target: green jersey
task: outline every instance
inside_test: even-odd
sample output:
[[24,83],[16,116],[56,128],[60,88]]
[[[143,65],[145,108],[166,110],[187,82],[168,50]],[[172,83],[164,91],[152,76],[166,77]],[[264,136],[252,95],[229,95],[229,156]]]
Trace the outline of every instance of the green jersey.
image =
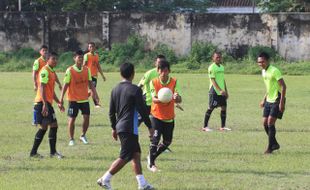
[[[211,79],[215,79],[215,80],[219,87],[223,90],[225,90],[225,86],[224,71],[224,66],[222,64],[218,65],[215,63],[213,63],[209,66],[208,71],[210,82],[209,89],[211,89],[213,85]],[[214,87],[213,87],[217,95],[221,95],[219,91]]]
[[271,65],[269,65],[266,70],[262,70],[262,74],[263,78],[266,88],[267,93],[266,100],[268,102],[273,103],[277,101],[278,95],[281,91],[281,87],[278,82],[279,80],[283,78],[281,72],[275,67]]
[[146,97],[146,105],[151,106],[152,102],[152,98],[150,88],[150,82],[154,79],[158,77],[159,75],[157,71],[157,68],[153,68],[155,69],[152,69],[146,72],[143,77],[140,81],[138,85],[139,86],[143,86],[143,95],[147,96]]

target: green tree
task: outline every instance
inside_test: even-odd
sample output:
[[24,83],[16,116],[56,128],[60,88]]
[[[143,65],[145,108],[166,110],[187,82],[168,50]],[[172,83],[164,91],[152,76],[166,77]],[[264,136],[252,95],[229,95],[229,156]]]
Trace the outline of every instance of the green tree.
[[264,12],[305,12],[310,11],[310,0],[258,0],[258,5],[262,10]]

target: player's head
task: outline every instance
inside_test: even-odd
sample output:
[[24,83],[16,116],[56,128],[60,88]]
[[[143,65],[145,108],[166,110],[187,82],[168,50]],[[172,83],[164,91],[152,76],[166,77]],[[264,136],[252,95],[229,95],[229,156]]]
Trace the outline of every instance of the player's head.
[[126,62],[124,63],[120,66],[120,73],[121,75],[124,79],[132,81],[134,77],[135,72],[134,67],[134,65],[130,63]]
[[74,57],[73,58],[76,64],[81,65],[83,64],[83,56],[84,54],[82,50],[78,50],[74,53]]
[[56,67],[57,63],[57,56],[58,56],[56,52],[51,52],[49,53],[48,53],[46,57],[47,63],[48,65],[52,67]]
[[40,48],[39,52],[41,56],[45,57],[46,58],[48,51],[48,47],[46,45],[42,45]]
[[159,78],[160,76],[161,80],[166,80],[164,81],[168,80],[169,75],[170,71],[170,66],[169,62],[165,60],[160,60],[162,61],[159,61],[157,68],[158,74],[159,72]]
[[258,56],[257,60],[257,64],[263,69],[265,69],[269,64],[269,58],[270,58],[269,54],[265,52],[261,52]]
[[166,57],[164,55],[160,54],[156,56],[155,61],[155,67],[157,67],[159,62],[162,60],[166,60]]
[[93,42],[89,42],[88,45],[88,51],[90,52],[94,52],[96,48],[95,43]]
[[212,59],[213,62],[217,64],[221,63],[222,59],[222,55],[221,52],[217,51],[216,50],[213,54]]

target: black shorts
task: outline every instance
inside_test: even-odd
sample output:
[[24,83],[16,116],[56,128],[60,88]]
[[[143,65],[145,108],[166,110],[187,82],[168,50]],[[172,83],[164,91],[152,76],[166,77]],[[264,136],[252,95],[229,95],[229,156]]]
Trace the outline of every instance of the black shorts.
[[92,78],[92,83],[94,86],[95,88],[97,85],[97,78],[93,77]]
[[226,96],[218,95],[217,96],[216,92],[210,92],[209,95],[209,108],[213,108],[211,109],[216,108],[222,106],[227,106],[227,100]]
[[265,102],[264,106],[263,117],[268,117],[270,116],[274,118],[282,119],[283,115],[283,111],[282,113],[279,109],[279,102],[269,103],[271,102]]
[[124,160],[128,161],[132,160],[134,152],[135,153],[141,153],[141,149],[138,140],[138,135],[130,134],[132,133],[118,133],[118,136],[120,140],[121,144],[120,156],[119,157]]
[[159,142],[161,137],[162,135],[163,137],[163,141],[165,142],[169,142],[171,143],[173,138],[174,122],[165,122],[154,117],[150,117],[151,122],[152,126],[154,129],[154,134],[152,138],[152,142],[156,141]]
[[90,115],[90,111],[89,102],[79,103],[78,103],[74,101],[69,101],[68,109],[68,113],[67,113],[69,117],[73,118],[77,117],[79,109],[80,111],[81,109],[82,115]]
[[50,103],[47,103],[48,110],[48,114],[45,118],[42,114],[43,103],[41,102],[39,102],[34,105],[34,109],[35,119],[34,124],[42,124],[46,125],[57,122],[55,113],[53,108]]

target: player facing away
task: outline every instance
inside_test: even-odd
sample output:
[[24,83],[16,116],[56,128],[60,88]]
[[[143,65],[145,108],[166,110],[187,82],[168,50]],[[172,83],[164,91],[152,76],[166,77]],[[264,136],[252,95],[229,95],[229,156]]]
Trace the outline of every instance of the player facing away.
[[[40,48],[39,52],[41,56],[37,59],[34,62],[33,66],[33,70],[32,77],[34,85],[34,91],[36,92],[38,88],[39,84],[39,74],[41,70],[46,64],[46,57],[48,53],[48,47],[46,45],[42,45]],[[58,79],[57,74],[56,76],[56,83],[58,84],[60,91],[62,88],[62,86]],[[34,109],[33,121],[33,125],[35,125],[34,121],[35,123],[36,117],[35,119],[36,113]]]
[[[145,102],[146,108],[147,106],[148,115],[149,115],[151,110],[152,98],[150,90],[150,82],[154,79],[158,77],[159,75],[157,71],[157,66],[159,62],[159,61],[164,60],[166,59],[164,55],[157,55],[154,65],[155,65],[155,68],[152,69],[147,71],[143,76],[139,83],[138,84],[139,87],[143,89],[143,95]],[[139,125],[142,121],[141,116],[139,119]]]
[[[154,134],[151,140],[150,150],[149,151],[147,167],[150,171],[155,172],[159,170],[155,164],[156,158],[164,151],[168,148],[172,141],[173,136],[173,132],[175,124],[174,120],[175,116],[174,103],[181,103],[182,99],[180,95],[180,89],[178,81],[176,79],[169,76],[170,70],[170,66],[169,62],[165,60],[161,60],[158,64],[157,70],[159,74],[157,78],[152,80],[150,84],[150,88],[152,95],[151,115],[150,117],[152,125],[154,129]],[[167,103],[163,103],[158,99],[157,95],[160,89],[165,87],[169,88],[173,93],[173,97],[171,101]],[[162,135],[163,140],[161,144],[159,144]]]
[[57,54],[53,52],[46,56],[47,63],[41,70],[39,74],[38,87],[37,93],[35,99],[34,108],[36,111],[36,119],[35,124],[39,124],[40,126],[35,136],[35,137],[32,149],[30,153],[30,157],[36,157],[43,158],[37,151],[49,126],[50,128],[48,136],[49,140],[50,148],[50,156],[59,158],[59,159],[63,158],[63,155],[56,151],[57,132],[58,126],[54,110],[52,106],[54,99],[58,104],[59,109],[63,112],[64,108],[54,92],[54,88],[56,80],[56,74],[54,70],[57,64]]
[[67,98],[69,102],[68,111],[68,115],[69,119],[68,122],[69,138],[70,136],[69,146],[75,145],[74,134],[75,125],[75,121],[79,111],[80,110],[83,116],[82,131],[82,135],[81,133],[80,139],[84,144],[88,144],[88,141],[86,137],[86,133],[89,126],[90,110],[88,96],[89,98],[88,92],[88,88],[90,88],[92,93],[94,97],[95,102],[100,102],[95,88],[92,82],[91,77],[90,71],[87,66],[83,65],[83,51],[80,50],[75,52],[74,59],[75,64],[67,69],[65,74],[64,83],[65,83],[62,91],[60,100],[63,104],[63,98],[68,89]]
[[275,124],[277,119],[282,119],[285,108],[286,85],[284,81],[283,77],[280,71],[275,67],[269,63],[269,55],[264,52],[259,54],[257,60],[257,64],[261,67],[262,71],[262,75],[266,88],[266,93],[263,99],[260,103],[260,107],[264,108],[263,115],[263,125],[267,135],[268,135],[268,146],[264,154],[269,154],[276,150],[281,148],[276,139],[276,131]]
[[212,113],[215,108],[220,107],[221,107],[221,111],[220,115],[221,121],[221,126],[220,130],[223,131],[225,130],[230,131],[231,129],[226,127],[226,119],[228,92],[226,83],[224,77],[224,66],[221,64],[222,60],[222,56],[220,52],[214,52],[212,58],[213,63],[209,66],[208,70],[209,80],[210,78],[209,93],[209,105],[208,109],[205,114],[204,122],[204,126],[201,130],[208,132],[212,131],[213,130],[209,128],[208,123]]
[[[88,54],[87,52],[84,56],[84,61],[83,65],[85,65],[90,69],[92,82],[94,87],[96,88],[97,84],[97,83],[98,71],[102,77],[103,81],[106,81],[106,79],[99,63],[99,55],[95,52],[96,48],[95,43],[93,42],[89,42],[88,45]],[[95,96],[93,93],[92,96],[95,106],[99,108],[100,106],[99,102],[96,102],[95,100]]]
[[120,66],[121,76],[123,80],[112,90],[111,94],[109,115],[112,129],[112,136],[115,140],[120,139],[121,144],[120,157],[114,161],[107,172],[102,177],[97,180],[98,185],[106,189],[112,190],[110,181],[113,175],[114,175],[118,172],[130,161],[132,162],[132,166],[135,173],[138,184],[138,189],[143,190],[149,190],[154,189],[145,179],[142,173],[141,162],[141,151],[138,139],[138,113],[140,114],[149,130],[150,138],[153,134],[153,131],[150,120],[143,102],[142,91],[140,88],[132,83],[135,73],[133,64],[125,63]]

